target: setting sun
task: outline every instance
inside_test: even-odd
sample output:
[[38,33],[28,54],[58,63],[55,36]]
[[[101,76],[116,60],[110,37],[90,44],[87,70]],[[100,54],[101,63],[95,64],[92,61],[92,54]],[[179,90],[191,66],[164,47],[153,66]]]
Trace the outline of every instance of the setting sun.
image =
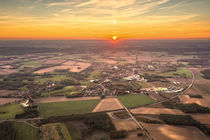
[[113,36],[112,39],[115,40],[119,37],[116,36]]

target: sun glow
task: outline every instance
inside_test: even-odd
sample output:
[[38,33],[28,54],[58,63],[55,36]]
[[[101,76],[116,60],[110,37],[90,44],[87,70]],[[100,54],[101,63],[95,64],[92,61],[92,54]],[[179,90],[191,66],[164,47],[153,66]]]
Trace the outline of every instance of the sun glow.
[[119,38],[117,36],[113,36],[112,38],[113,40],[117,40]]

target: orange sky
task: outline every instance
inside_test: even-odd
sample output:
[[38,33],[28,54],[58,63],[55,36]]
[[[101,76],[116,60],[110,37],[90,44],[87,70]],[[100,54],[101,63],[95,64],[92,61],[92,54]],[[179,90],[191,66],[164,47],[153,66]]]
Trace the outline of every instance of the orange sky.
[[208,13],[210,13],[208,6],[210,4],[209,0],[200,0],[202,1],[192,0],[185,1],[179,0],[103,0],[59,0],[9,0],[4,2],[0,1],[0,39],[110,39],[115,35],[122,39],[145,39],[190,38],[210,38],[210,17]]

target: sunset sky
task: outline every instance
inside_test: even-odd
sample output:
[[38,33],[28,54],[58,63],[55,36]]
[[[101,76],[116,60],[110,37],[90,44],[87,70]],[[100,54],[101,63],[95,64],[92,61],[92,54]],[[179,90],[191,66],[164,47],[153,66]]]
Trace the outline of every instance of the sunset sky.
[[210,38],[210,0],[0,0],[0,39],[108,39],[113,37],[111,36],[116,36],[122,39],[149,39],[194,38]]

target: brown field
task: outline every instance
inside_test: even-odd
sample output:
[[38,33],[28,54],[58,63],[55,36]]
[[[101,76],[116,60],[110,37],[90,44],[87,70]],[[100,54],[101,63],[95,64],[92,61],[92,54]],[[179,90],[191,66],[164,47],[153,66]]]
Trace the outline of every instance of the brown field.
[[203,124],[205,124],[210,125],[210,114],[191,114],[192,117],[196,120]]
[[210,96],[203,96],[205,95],[201,96],[204,98],[191,98],[187,95],[182,95],[180,96],[179,97],[180,101],[185,104],[192,103],[196,103],[202,106],[210,107],[209,100],[210,102]]
[[191,68],[191,69],[195,75],[195,79],[194,88],[200,91],[199,92],[199,93],[204,94],[210,94],[210,87],[209,89],[210,84],[210,80],[209,80],[202,78],[202,74],[199,72],[204,69],[203,68]]
[[137,136],[137,132],[128,132],[128,136],[126,138],[118,139],[110,139],[113,140],[149,140],[145,137],[147,136],[143,136],[139,137]]
[[0,68],[7,69],[11,69],[13,67],[10,65],[2,65],[4,66],[0,66]]
[[198,129],[194,127],[188,126],[177,126],[162,124],[149,124],[143,123],[144,127],[148,130],[149,134],[155,139],[153,140],[190,140],[208,140],[208,138]]
[[51,124],[46,124],[41,126],[42,135],[42,139],[45,140],[49,140],[53,139],[60,140],[65,140],[69,139],[68,133],[67,135],[65,131],[65,130],[61,124],[57,123],[53,123]]
[[164,99],[163,97],[156,93],[152,92],[148,95],[152,98],[152,99],[156,101],[160,101]]
[[210,85],[210,80],[202,79],[196,79],[194,85],[194,87],[201,91],[203,94],[210,94],[210,87],[209,89]]
[[175,109],[160,108],[149,108],[141,107],[143,108],[139,108],[131,109],[131,112],[134,114],[150,114],[154,115],[161,114],[169,114],[180,115],[184,115],[184,113],[179,110]]
[[11,94],[15,94],[19,91],[13,90],[0,90],[0,96],[7,96]]
[[0,75],[9,75],[9,74],[17,72],[16,70],[12,69],[0,69]]
[[15,60],[3,60],[5,61],[0,61],[0,65],[6,65],[11,64],[15,62]]
[[4,105],[4,104],[16,102],[21,100],[23,99],[17,98],[0,98],[0,105]]
[[106,111],[113,110],[122,109],[123,107],[120,103],[117,98],[104,98],[106,99],[101,100],[98,105],[97,105],[93,111],[93,112],[97,112]]
[[70,101],[85,100],[89,100],[100,99],[100,97],[83,97],[73,98],[59,97],[44,97],[40,98],[37,98],[36,101],[37,103],[41,103],[56,102]]
[[105,63],[112,64],[116,64],[117,62],[117,61],[110,59],[99,59],[97,60],[101,61]]
[[86,63],[73,61],[68,61],[58,66],[56,66],[52,67],[39,70],[34,73],[36,73],[40,74],[50,72],[56,71],[54,70],[58,69],[69,69],[70,72],[80,72],[84,70],[90,66],[91,65],[90,63]]
[[112,119],[112,121],[114,125],[117,130],[117,131],[122,130],[130,131],[135,130],[139,127],[137,125],[132,119],[128,120],[120,120]]

